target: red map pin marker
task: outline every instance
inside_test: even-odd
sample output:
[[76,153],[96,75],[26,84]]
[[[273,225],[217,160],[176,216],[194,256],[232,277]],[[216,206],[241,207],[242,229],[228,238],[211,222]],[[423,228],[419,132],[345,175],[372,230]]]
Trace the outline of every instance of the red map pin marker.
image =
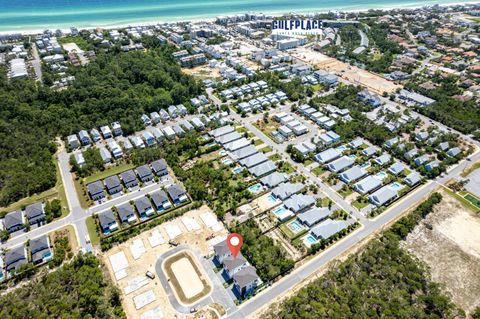
[[232,233],[228,235],[227,240],[227,244],[234,258],[237,256],[243,244],[243,239],[241,235],[237,233]]

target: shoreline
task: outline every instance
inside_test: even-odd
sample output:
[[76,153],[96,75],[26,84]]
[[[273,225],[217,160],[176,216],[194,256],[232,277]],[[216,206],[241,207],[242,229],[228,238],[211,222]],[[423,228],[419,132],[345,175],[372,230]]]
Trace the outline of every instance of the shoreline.
[[[41,33],[46,29],[55,30],[59,29],[65,34],[70,34],[70,27],[75,27],[79,30],[83,29],[92,30],[98,28],[107,30],[139,26],[152,26],[165,23],[182,22],[187,22],[198,23],[215,21],[217,16],[224,16],[244,14],[248,11],[241,13],[233,13],[217,14],[213,16],[192,16],[189,18],[169,17],[165,17],[158,20],[152,20],[148,18],[144,21],[139,20],[128,22],[113,22],[85,23],[76,25],[73,23],[68,27],[63,26],[59,27],[49,27],[26,29],[16,29],[0,31],[0,35],[21,34],[25,36],[30,35],[35,35]],[[327,9],[321,10],[303,9],[285,12],[271,11],[253,11],[255,12],[278,17],[283,15],[292,13],[301,14],[322,14],[327,13],[333,10],[344,13],[354,13],[367,12],[370,10],[380,10],[385,12],[393,10],[411,9],[416,9],[426,7],[431,7],[437,5],[441,7],[448,7],[460,5],[471,5],[480,4],[478,0],[457,2],[420,3],[385,5],[378,5],[363,9],[343,9],[340,7],[337,9]]]

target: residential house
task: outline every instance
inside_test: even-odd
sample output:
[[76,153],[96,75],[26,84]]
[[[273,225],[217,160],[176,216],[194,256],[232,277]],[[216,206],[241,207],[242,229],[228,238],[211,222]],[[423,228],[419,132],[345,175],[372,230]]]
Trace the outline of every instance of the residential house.
[[300,183],[293,183],[287,182],[279,185],[272,190],[272,194],[277,198],[281,199],[282,201],[287,199],[288,198],[292,195],[300,192],[305,186],[304,184]]
[[418,150],[415,148],[412,149],[404,153],[404,158],[408,160],[410,160],[417,156],[418,154]]
[[162,109],[159,112],[160,117],[163,122],[168,121],[170,119],[170,115],[169,114],[166,110]]
[[80,141],[78,139],[76,134],[72,134],[72,135],[67,136],[67,142],[69,146],[71,149],[75,149],[79,147],[80,147]]
[[255,166],[248,169],[250,173],[256,177],[256,178],[260,178],[276,170],[276,166],[274,162],[270,160],[268,160],[260,164]]
[[339,178],[343,181],[348,184],[353,182],[365,176],[368,172],[364,169],[359,166],[355,166],[340,174]]
[[176,106],[174,105],[170,105],[168,108],[168,112],[171,118],[175,118],[178,117],[178,110]]
[[155,125],[161,122],[162,118],[160,116],[158,112],[152,112],[151,114],[150,112],[150,117],[153,124]]
[[112,139],[110,140],[109,140],[107,144],[109,149],[110,149],[111,153],[115,159],[119,159],[123,157],[123,152],[117,141],[116,141]]
[[370,193],[382,186],[383,184],[382,180],[373,176],[369,176],[354,184],[354,189],[359,193],[363,195],[366,194]]
[[227,258],[232,257],[232,254],[230,250],[226,241],[227,240],[225,240],[218,243],[213,246],[214,253],[214,257],[215,261],[219,264],[223,264],[223,261]]
[[382,206],[388,203],[397,197],[398,194],[396,190],[394,190],[388,186],[384,186],[384,187],[378,190],[369,196],[369,200],[370,202],[378,207]]
[[152,123],[150,118],[149,118],[147,114],[142,114],[141,117],[141,119],[144,125],[147,126],[151,125],[151,123]]
[[249,145],[247,146],[237,150],[230,153],[231,158],[236,161],[238,161],[251,156],[259,152],[257,150],[254,146],[250,145]]
[[399,142],[399,138],[397,137],[390,139],[385,142],[384,145],[386,147],[390,149],[391,148]]
[[330,171],[337,173],[339,173],[349,168],[354,165],[355,161],[354,159],[346,156],[344,156],[328,164],[327,166]]
[[110,127],[106,125],[101,127],[100,128],[101,132],[105,140],[106,139],[112,138],[112,132],[110,128],[108,128]]
[[332,213],[330,209],[326,207],[315,207],[305,212],[301,213],[297,215],[297,218],[301,224],[305,226],[310,228],[314,226],[316,224],[330,216]]
[[96,129],[94,128],[90,131],[90,135],[91,137],[93,142],[98,142],[101,138],[100,132]]
[[100,213],[96,216],[98,216],[99,223],[103,233],[105,234],[109,234],[114,231],[118,230],[119,227],[114,214],[112,210],[108,210]]
[[141,182],[148,182],[152,180],[153,180],[154,176],[150,167],[146,164],[139,167],[137,167],[136,171],[137,175]]
[[100,155],[104,163],[110,163],[112,160],[112,156],[110,152],[104,147],[99,147],[99,149]]
[[9,272],[17,270],[23,265],[27,264],[27,256],[25,244],[21,246],[8,250],[5,254],[5,268],[7,272]]
[[136,177],[136,176],[135,172],[131,169],[130,169],[119,174],[120,177],[122,181],[126,188],[132,188],[138,186],[139,183]]
[[170,197],[175,205],[178,205],[187,201],[189,200],[185,191],[180,185],[176,184],[172,184],[167,188],[167,192]]
[[163,133],[166,138],[170,140],[174,139],[176,135],[175,132],[171,126],[165,126],[163,129]]
[[113,175],[106,178],[105,178],[103,182],[107,191],[110,195],[113,195],[117,193],[120,193],[123,189],[122,185],[118,176],[117,175]]
[[389,154],[385,153],[375,159],[375,163],[379,164],[377,165],[383,166],[387,164],[391,161],[391,156]]
[[132,142],[136,149],[137,148],[145,148],[145,145],[143,139],[138,136],[131,136],[130,138]]
[[370,146],[366,148],[360,153],[368,157],[372,157],[374,155],[378,152],[378,148],[375,146]]
[[284,173],[274,172],[273,173],[266,176],[260,179],[260,182],[265,186],[269,188],[272,188],[286,181],[287,180]]
[[232,279],[234,275],[249,265],[247,261],[241,253],[240,251],[236,257],[230,256],[227,257],[223,259],[223,272],[225,276],[228,280]]
[[410,186],[411,187],[417,184],[421,181],[421,176],[420,174],[416,172],[413,172],[406,176],[404,180],[406,184]]
[[52,251],[48,235],[43,235],[43,236],[30,240],[29,245],[31,255],[31,259],[33,264],[40,264],[45,262],[53,258],[53,251]]
[[406,168],[405,165],[399,162],[395,162],[395,163],[391,165],[388,169],[388,171],[392,174],[396,176],[402,173],[405,169]]
[[313,196],[300,194],[293,194],[290,198],[285,201],[284,202],[285,207],[289,210],[295,213],[299,213],[309,208],[315,204],[315,199]]
[[151,146],[155,144],[156,144],[157,140],[156,139],[151,132],[147,131],[144,131],[142,134],[143,139],[145,142],[147,146]]
[[428,161],[429,161],[429,156],[425,154],[420,156],[416,158],[415,158],[414,162],[417,166],[421,166],[422,165]]
[[268,157],[262,153],[256,153],[248,157],[244,158],[239,161],[240,164],[248,169],[249,169],[265,162],[268,161]]
[[25,207],[25,216],[28,221],[30,225],[39,225],[43,224],[46,220],[46,216],[44,210],[44,205],[40,202],[36,202]]
[[89,136],[87,131],[85,130],[81,130],[78,135],[79,135],[80,140],[81,144],[85,146],[90,144],[91,142],[90,136]]
[[326,150],[321,152],[314,156],[314,159],[318,162],[322,164],[325,164],[337,159],[342,155],[341,151],[338,150],[333,148],[330,148]]
[[239,294],[243,297],[245,297],[252,293],[259,284],[260,283],[260,279],[256,273],[255,268],[251,266],[247,266],[238,272],[233,276],[234,283],[234,287]]
[[441,144],[440,142],[436,149],[440,151],[447,151],[449,147],[449,143],[447,142],[442,142]]
[[151,194],[151,200],[153,203],[156,210],[160,212],[168,209],[172,207],[167,195],[162,189],[158,191]]
[[159,159],[161,160],[157,160],[151,163],[151,166],[154,174],[159,177],[168,175],[168,169],[166,161],[163,159]]
[[139,215],[142,219],[149,217],[155,213],[155,212],[151,204],[149,199],[146,197],[140,197],[134,201],[135,206]]
[[10,233],[12,233],[20,230],[24,228],[24,221],[22,211],[18,210],[19,211],[14,211],[9,213],[5,215],[4,220],[4,226],[6,230]]
[[428,172],[432,171],[435,168],[439,167],[440,163],[438,160],[434,160],[430,162],[425,165],[425,170]]
[[311,229],[311,234],[318,240],[324,240],[328,239],[339,232],[348,227],[349,223],[347,221],[341,220],[333,220],[328,218],[328,219],[317,225]]
[[87,188],[90,198],[95,201],[101,200],[105,198],[105,194],[102,182],[101,181],[97,181],[87,185]]
[[130,204],[131,203],[126,203],[116,207],[117,213],[121,223],[126,223],[130,224],[131,223],[135,223],[137,220],[134,210]]
[[84,167],[86,164],[84,157],[82,153],[75,153],[74,156],[75,160],[77,164],[80,168]]
[[112,123],[111,122],[113,136],[119,136],[123,135],[123,131],[119,122],[117,121]]
[[447,155],[450,157],[454,157],[458,156],[461,152],[461,149],[458,147],[454,147],[452,148],[447,151]]

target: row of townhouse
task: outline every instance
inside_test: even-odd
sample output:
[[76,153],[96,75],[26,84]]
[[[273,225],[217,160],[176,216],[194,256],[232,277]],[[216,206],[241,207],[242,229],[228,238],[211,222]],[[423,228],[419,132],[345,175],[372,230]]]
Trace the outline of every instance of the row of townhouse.
[[286,95],[283,91],[276,91],[278,92],[268,94],[266,95],[257,97],[252,99],[247,102],[243,102],[239,103],[236,107],[239,112],[250,112],[254,110],[265,109],[270,106],[277,104],[288,99]]
[[106,140],[110,139],[116,136],[121,136],[123,133],[121,126],[119,122],[111,122],[111,128],[107,125],[100,127],[100,131],[95,128],[91,129],[89,133],[85,130],[81,130],[78,134],[74,134],[67,136],[67,143],[71,149],[75,149],[84,146],[90,145],[91,143],[95,143],[101,140],[102,138]]
[[37,202],[26,206],[24,210],[19,210],[11,212],[5,215],[4,219],[0,219],[0,226],[7,231],[11,233],[24,229],[26,225],[34,226],[38,226],[43,225],[46,221],[46,217],[44,209],[44,204],[40,202]]
[[260,81],[254,82],[249,83],[223,90],[219,93],[220,95],[221,96],[227,99],[232,99],[235,97],[241,97],[244,95],[257,92],[263,91],[267,89],[268,89],[268,85],[265,81],[261,80]]
[[138,167],[134,170],[128,170],[116,175],[109,176],[102,181],[96,181],[87,185],[87,190],[91,199],[95,201],[101,201],[106,197],[105,190],[110,195],[112,195],[123,192],[124,187],[127,189],[131,189],[137,187],[140,182],[145,183],[151,182],[154,178],[156,176],[160,177],[168,175],[168,169],[165,160],[161,159],[151,163],[150,165],[146,164]]
[[98,214],[98,221],[103,234],[107,235],[119,229],[119,220],[121,224],[134,224],[140,219],[141,221],[146,220],[151,217],[156,213],[160,213],[171,208],[182,204],[188,201],[188,197],[186,191],[179,184],[172,184],[164,190],[158,190],[146,196],[138,198],[133,201],[133,206],[128,202]]

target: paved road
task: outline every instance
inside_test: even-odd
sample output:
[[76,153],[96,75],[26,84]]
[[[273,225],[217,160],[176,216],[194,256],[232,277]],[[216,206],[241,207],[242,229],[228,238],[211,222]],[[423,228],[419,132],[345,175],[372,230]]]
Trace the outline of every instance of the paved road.
[[42,73],[41,62],[35,42],[33,42],[32,45],[32,53],[34,60],[31,61],[38,81],[42,81]]

